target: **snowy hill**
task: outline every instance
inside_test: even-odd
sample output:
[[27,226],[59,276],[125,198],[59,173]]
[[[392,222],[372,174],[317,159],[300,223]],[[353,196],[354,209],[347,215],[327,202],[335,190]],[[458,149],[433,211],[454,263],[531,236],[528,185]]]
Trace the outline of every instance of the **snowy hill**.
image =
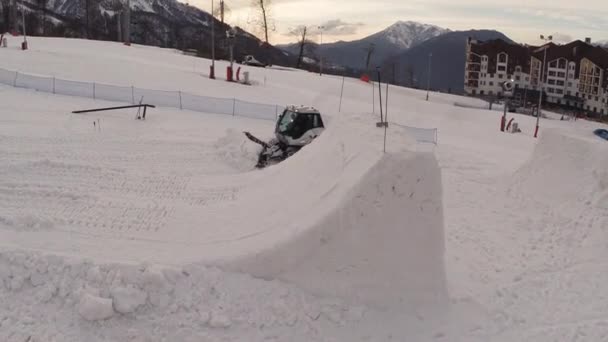
[[[131,41],[135,43],[187,50],[196,49],[199,55],[211,57],[211,21],[215,19],[216,39],[216,58],[227,59],[229,54],[225,33],[230,27],[199,8],[174,0],[131,0],[130,4],[131,12]],[[110,0],[51,0],[47,1],[25,0],[28,12],[25,18],[30,35],[87,38],[100,40],[123,41],[125,32],[126,2]],[[241,61],[244,55],[253,54],[260,60],[270,64],[287,65],[293,63],[281,50],[264,44],[256,37],[240,28],[237,28],[235,57]],[[12,11],[6,11],[5,16],[8,20],[0,22],[0,31],[4,32],[10,29],[21,32],[21,16],[11,17]],[[89,8],[87,13],[87,3]]]
[[602,47],[608,48],[608,40],[604,40],[602,41],[598,41],[594,44],[600,45],[598,46],[604,46]]
[[[370,47],[370,43],[374,45],[374,52],[372,58],[372,66],[379,65],[387,58],[417,45],[427,40],[450,31],[434,25],[424,24],[411,21],[399,21],[384,30],[359,40],[347,42],[342,41],[334,43],[322,44],[315,49],[317,54],[322,54],[324,58],[335,64],[358,69],[363,69],[365,65],[366,54],[364,50]],[[296,54],[298,48],[297,44],[286,45],[281,47],[291,53]]]
[[[533,138],[537,118],[509,113],[522,132],[505,134],[499,130],[500,106],[492,112],[478,99],[432,92],[426,102],[426,92],[393,86],[380,88],[390,125],[379,130],[378,84],[284,68],[241,67],[251,73],[251,86],[207,78],[209,60],[182,55],[175,50],[88,40],[30,37],[30,50],[19,50],[20,37],[8,37],[10,47],[0,49],[0,184],[0,341],[108,342],[113,341],[319,341],[473,341],[604,341],[608,333],[608,237],[608,144],[592,134],[594,129],[607,126],[584,120],[540,119],[540,139]],[[260,148],[245,138],[243,130],[270,140],[275,122],[217,112],[219,98],[236,102],[313,105],[321,111],[327,129],[312,143],[282,163],[262,170],[253,169]],[[179,96],[185,92],[199,95],[209,110],[193,111],[170,105],[149,109],[146,120],[135,120],[135,109],[73,115],[72,110],[120,105],[133,101],[133,86]],[[129,99],[112,103],[92,96],[68,96],[26,88],[33,81],[33,73],[50,85],[65,82],[74,95],[80,89],[112,89]],[[438,145],[423,143],[420,136],[430,133]]]

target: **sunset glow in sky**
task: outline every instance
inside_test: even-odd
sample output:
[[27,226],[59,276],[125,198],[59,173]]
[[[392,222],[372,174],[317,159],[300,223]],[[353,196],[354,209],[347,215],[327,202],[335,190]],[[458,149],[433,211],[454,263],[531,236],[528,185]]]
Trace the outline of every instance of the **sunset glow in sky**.
[[[507,1],[485,0],[293,0],[272,0],[271,10],[275,21],[276,29],[271,38],[271,43],[276,44],[290,42],[296,40],[287,34],[290,28],[300,25],[307,25],[314,28],[324,24],[327,28],[323,36],[323,42],[358,39],[381,30],[399,20],[410,20],[435,25],[453,30],[482,29],[497,29],[520,43],[538,43],[539,34],[552,35],[562,42],[590,37],[595,41],[608,39],[608,0],[583,0],[579,1],[553,0],[521,0]],[[250,24],[252,16],[251,0],[225,0],[231,11],[227,19],[228,23],[254,31]],[[194,0],[189,3],[209,12],[212,0]],[[220,0],[214,0],[216,5]]]

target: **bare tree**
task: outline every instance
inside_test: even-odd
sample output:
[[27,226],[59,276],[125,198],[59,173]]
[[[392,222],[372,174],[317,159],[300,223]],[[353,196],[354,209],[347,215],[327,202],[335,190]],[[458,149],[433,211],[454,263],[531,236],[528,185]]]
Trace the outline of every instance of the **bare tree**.
[[414,69],[412,65],[411,64],[407,64],[405,69],[406,83],[405,85],[410,87],[414,85]]
[[288,35],[298,37],[298,42],[299,50],[296,68],[300,68],[301,66],[305,51],[306,46],[310,43],[307,39],[307,35],[308,29],[305,25],[301,25],[289,31]]
[[370,43],[369,47],[365,48],[364,51],[366,51],[366,63],[365,70],[369,72],[370,68],[370,64],[372,55],[375,50],[375,44],[371,43]]
[[276,28],[271,13],[270,9],[271,9],[272,0],[252,0],[252,8],[256,11],[254,18],[252,22],[257,28],[257,29],[261,30],[264,36],[266,44],[269,44],[269,31],[274,31]]
[[222,0],[221,2],[220,0],[220,6],[214,8],[213,15],[214,17],[219,18],[223,24],[225,20],[224,20],[226,16],[230,15],[231,11],[230,7],[226,4],[226,2]]

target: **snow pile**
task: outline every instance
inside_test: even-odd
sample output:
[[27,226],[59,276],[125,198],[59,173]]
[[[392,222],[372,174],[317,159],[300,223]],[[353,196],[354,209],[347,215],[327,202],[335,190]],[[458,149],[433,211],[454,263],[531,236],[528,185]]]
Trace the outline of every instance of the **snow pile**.
[[243,132],[231,128],[226,130],[224,136],[220,138],[213,144],[213,148],[215,149],[217,158],[221,159],[222,162],[240,172],[244,172],[252,170],[257,161],[257,157],[262,148],[258,145],[253,143],[244,136]]
[[1,252],[0,257],[0,340],[5,342],[42,341],[195,341],[222,338],[239,341],[246,335],[248,341],[266,341],[288,330],[293,341],[327,341],[328,328],[359,323],[367,309],[333,300],[316,299],[291,286],[252,279],[246,275],[230,274],[198,265],[161,269],[146,265],[131,266],[114,264],[95,264],[56,257],[18,252]]

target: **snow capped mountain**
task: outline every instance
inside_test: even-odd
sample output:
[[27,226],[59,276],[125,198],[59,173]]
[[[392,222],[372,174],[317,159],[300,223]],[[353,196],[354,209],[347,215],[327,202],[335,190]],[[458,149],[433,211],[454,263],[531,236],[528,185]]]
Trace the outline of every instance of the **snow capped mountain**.
[[438,26],[410,21],[399,21],[373,36],[382,37],[388,41],[401,48],[406,49],[414,46],[429,39],[440,35],[449,32],[450,30],[438,27]]

